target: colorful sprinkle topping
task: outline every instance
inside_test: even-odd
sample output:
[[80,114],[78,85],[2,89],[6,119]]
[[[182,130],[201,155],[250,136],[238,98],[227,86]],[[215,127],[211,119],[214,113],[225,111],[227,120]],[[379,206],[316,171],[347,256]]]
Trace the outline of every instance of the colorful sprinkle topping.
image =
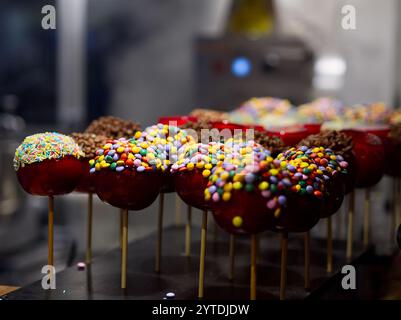
[[[96,158],[89,160],[90,168],[90,173],[102,170],[108,170],[117,172],[121,172],[124,170],[130,170],[139,172],[148,171],[161,170],[163,171],[167,168],[165,150],[163,149],[159,149],[156,145],[137,140],[134,138],[130,140],[126,140],[124,137],[116,140],[110,140],[100,149],[96,152]],[[141,134],[139,131],[138,136]]]
[[78,158],[85,156],[79,147],[71,137],[55,132],[48,132],[44,133],[39,133],[26,137],[20,146],[16,150],[14,160],[14,168],[17,172],[20,167],[24,167],[26,165],[50,159],[58,159],[67,156],[72,156]]

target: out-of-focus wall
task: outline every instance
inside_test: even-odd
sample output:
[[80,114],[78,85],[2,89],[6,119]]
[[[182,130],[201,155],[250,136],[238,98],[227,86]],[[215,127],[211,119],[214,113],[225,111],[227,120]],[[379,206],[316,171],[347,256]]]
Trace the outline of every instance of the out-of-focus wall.
[[107,77],[112,86],[110,102],[111,108],[110,112],[116,115],[137,120],[146,125],[153,123],[161,115],[186,113],[192,109],[193,75],[193,61],[192,46],[194,38],[201,32],[214,33],[219,34],[224,26],[224,16],[227,12],[226,8],[231,0],[176,0],[172,1],[150,0],[137,1],[127,0],[92,0],[88,10],[90,26],[106,24],[111,22],[110,27],[117,28],[113,31],[101,29],[112,37],[117,33],[127,43],[115,43],[113,51],[105,52],[107,56]]
[[[287,34],[295,34],[305,39],[319,55],[338,55],[344,59],[347,67],[344,79],[344,85],[337,95],[347,103],[370,102],[380,100],[392,105],[394,97],[395,58],[397,23],[399,8],[396,0],[379,1],[375,0],[327,0],[323,1],[307,0],[278,0],[276,4],[278,11],[280,32]],[[344,30],[341,26],[342,15],[341,8],[346,5],[353,5],[356,10],[356,30]]]
[[[111,84],[108,113],[137,120],[147,125],[155,121],[161,115],[185,113],[196,107],[193,103],[193,39],[201,33],[218,34],[223,33],[231,0],[172,0],[168,1],[156,0],[90,0],[88,9],[89,31],[97,30],[98,43],[112,43],[100,51],[105,58],[104,72],[107,82]],[[297,35],[309,43],[319,56],[335,55],[346,62],[346,71],[342,79],[342,87],[337,91],[316,90],[314,95],[332,94],[342,99],[347,103],[370,102],[380,100],[392,105],[394,97],[395,59],[396,34],[398,11],[397,0],[378,1],[374,0],[280,0],[275,2],[278,16],[278,33]],[[342,6],[350,4],[356,7],[356,30],[345,30],[341,28]]]

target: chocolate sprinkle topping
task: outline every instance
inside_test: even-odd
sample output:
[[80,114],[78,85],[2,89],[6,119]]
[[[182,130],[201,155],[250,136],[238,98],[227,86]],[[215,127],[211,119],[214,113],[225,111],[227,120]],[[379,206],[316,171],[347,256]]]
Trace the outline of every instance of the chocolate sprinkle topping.
[[71,136],[74,140],[79,146],[85,155],[85,158],[94,158],[96,154],[95,154],[97,150],[103,147],[106,143],[108,139],[106,136],[99,135],[88,133],[72,133]]
[[353,145],[352,138],[344,133],[338,131],[332,130],[327,130],[317,134],[309,136],[301,141],[298,145],[301,146],[314,147],[318,147],[322,146],[325,148],[329,148],[333,150],[337,154],[344,156],[352,151]]
[[111,116],[103,116],[91,122],[91,123],[85,131],[85,133],[89,133],[93,134],[106,136],[107,138],[114,139],[118,139],[123,137],[128,139],[132,137],[137,131],[141,130],[139,123]]

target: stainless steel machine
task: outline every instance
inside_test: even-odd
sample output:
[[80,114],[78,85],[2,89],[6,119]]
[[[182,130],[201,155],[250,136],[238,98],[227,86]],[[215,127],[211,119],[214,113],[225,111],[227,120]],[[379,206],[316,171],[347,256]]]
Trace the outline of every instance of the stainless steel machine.
[[308,100],[312,84],[314,56],[312,52],[301,40],[294,38],[285,38],[273,36],[256,39],[229,35],[221,38],[199,38],[195,43],[196,65],[196,102],[198,106],[215,108],[223,110],[229,110],[253,96],[272,96],[289,98],[293,103],[301,103]]

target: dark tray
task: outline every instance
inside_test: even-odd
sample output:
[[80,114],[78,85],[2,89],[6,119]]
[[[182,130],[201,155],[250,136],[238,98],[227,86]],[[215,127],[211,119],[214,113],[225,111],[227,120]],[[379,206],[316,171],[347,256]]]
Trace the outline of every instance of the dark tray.
[[[127,290],[120,289],[120,249],[116,249],[94,259],[93,264],[82,271],[73,266],[57,273],[55,290],[43,290],[39,281],[18,290],[3,298],[12,299],[163,299],[168,292],[174,292],[177,299],[197,299],[197,293],[200,244],[200,228],[192,227],[192,257],[184,257],[184,227],[170,227],[163,230],[162,269],[160,274],[154,273],[155,234],[130,243],[128,247],[128,261]],[[216,237],[209,229],[206,253],[205,273],[205,299],[249,299],[250,257],[250,237],[236,237],[235,276],[233,281],[228,281],[229,263],[229,235],[220,229]],[[287,299],[299,299],[312,298],[323,293],[341,274],[341,267],[346,264],[345,253],[345,241],[334,240],[333,258],[334,264],[334,273],[326,274],[326,240],[311,238],[311,290],[304,290],[304,250],[302,234],[290,234],[288,243],[287,292]],[[260,242],[260,251],[257,272],[257,299],[278,299],[280,276],[280,238],[278,234],[268,232],[259,236]],[[354,262],[373,250],[363,251],[360,244],[354,243]],[[135,232],[134,227],[128,232]]]

